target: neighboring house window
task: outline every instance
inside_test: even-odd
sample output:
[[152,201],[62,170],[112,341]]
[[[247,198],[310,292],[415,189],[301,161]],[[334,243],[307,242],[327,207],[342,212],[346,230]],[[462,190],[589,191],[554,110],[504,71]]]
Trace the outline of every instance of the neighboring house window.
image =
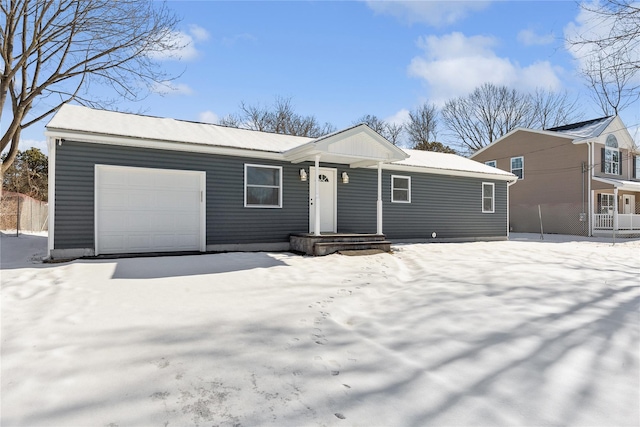
[[497,164],[496,160],[489,160],[491,161],[487,161],[486,160],[485,165],[490,166],[495,168],[496,166],[497,168]]
[[282,167],[261,165],[245,164],[245,207],[282,208]]
[[411,178],[407,176],[401,176],[391,175],[392,187],[392,202],[401,203],[411,203]]
[[495,183],[482,183],[482,213],[494,213],[495,209]]
[[607,138],[603,150],[602,169],[601,171],[608,174],[619,175],[622,173],[621,168],[621,158],[617,140],[614,135],[610,134]]
[[633,178],[640,179],[640,155],[635,155],[633,159]]
[[614,208],[614,194],[600,194],[598,198],[599,200],[598,212],[602,214],[613,214]]
[[515,157],[511,158],[511,172],[515,175],[520,179],[524,179],[524,159],[521,155],[520,157]]

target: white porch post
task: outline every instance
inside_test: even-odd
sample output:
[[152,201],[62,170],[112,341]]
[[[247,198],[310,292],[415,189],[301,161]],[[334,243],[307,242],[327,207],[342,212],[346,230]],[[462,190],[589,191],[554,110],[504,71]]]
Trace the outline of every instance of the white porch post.
[[314,176],[315,188],[314,203],[315,203],[314,207],[315,211],[314,226],[314,236],[320,236],[320,208],[319,185],[319,165],[320,155],[316,153],[315,158],[315,171]]
[[378,162],[378,177],[377,200],[377,234],[383,234],[383,214],[382,209],[383,205],[382,200],[382,162]]
[[614,197],[613,218],[613,230],[614,232],[618,231],[618,188],[614,186]]

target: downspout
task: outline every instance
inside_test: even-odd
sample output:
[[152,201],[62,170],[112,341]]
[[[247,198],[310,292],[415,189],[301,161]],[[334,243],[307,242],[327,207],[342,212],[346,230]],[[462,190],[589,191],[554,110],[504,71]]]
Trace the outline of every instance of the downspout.
[[507,182],[507,190],[506,211],[506,223],[507,239],[509,238],[510,234],[510,187],[519,181],[516,178],[515,180]]
[[[584,162],[583,161],[581,165],[582,179],[582,211],[581,211],[586,217],[585,194],[585,190],[586,170],[586,166]],[[582,231],[584,232],[585,231],[584,222],[583,222],[582,227]]]
[[383,232],[383,214],[382,209],[383,205],[382,200],[382,162],[378,162],[378,172],[377,205],[377,234],[382,236]]
[[315,193],[314,197],[315,201],[315,207],[314,230],[314,236],[320,236],[320,208],[319,185],[319,165],[320,155],[316,153],[315,158],[315,172],[314,176],[315,188]]
[[48,155],[48,258],[51,258],[51,253],[54,248],[55,208],[55,189],[56,167],[55,169],[56,161],[56,138],[48,137],[47,139]]

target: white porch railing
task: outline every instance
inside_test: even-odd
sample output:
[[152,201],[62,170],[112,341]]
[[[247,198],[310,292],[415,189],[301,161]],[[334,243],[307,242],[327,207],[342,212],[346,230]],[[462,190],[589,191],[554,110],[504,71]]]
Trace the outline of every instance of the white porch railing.
[[[640,231],[640,215],[636,214],[618,214],[617,217],[618,231]],[[611,214],[594,214],[594,230],[613,230],[614,226],[614,216]]]

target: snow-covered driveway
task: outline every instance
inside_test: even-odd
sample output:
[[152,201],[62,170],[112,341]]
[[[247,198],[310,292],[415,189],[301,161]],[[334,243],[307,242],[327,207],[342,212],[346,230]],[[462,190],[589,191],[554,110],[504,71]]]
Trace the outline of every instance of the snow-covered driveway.
[[62,264],[37,264],[29,260],[46,246],[45,236],[2,236],[1,426],[206,426],[265,425],[318,426],[424,426],[509,425],[640,426],[640,240],[607,241],[549,237],[541,243],[536,236],[517,236],[506,242],[394,245],[394,254],[309,258],[286,253],[235,253],[195,256],[76,261]]

